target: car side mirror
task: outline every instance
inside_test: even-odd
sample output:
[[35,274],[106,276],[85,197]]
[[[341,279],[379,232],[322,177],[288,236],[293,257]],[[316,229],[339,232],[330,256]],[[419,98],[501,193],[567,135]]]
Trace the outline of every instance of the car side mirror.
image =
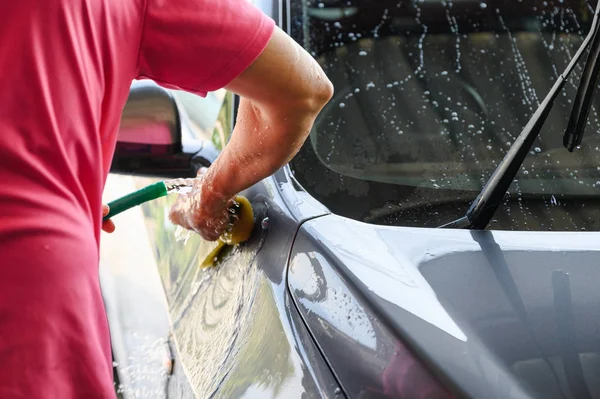
[[194,177],[201,167],[208,167],[218,156],[219,150],[208,140],[199,140],[194,137],[185,109],[179,105],[171,92],[150,81],[136,81],[131,86],[130,93],[122,114],[115,151],[111,167],[111,173],[162,177]]

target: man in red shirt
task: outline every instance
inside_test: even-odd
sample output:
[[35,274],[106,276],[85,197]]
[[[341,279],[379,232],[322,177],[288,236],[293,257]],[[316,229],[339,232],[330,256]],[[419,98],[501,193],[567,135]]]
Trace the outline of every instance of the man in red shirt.
[[317,114],[332,95],[332,86],[316,62],[257,9],[244,0],[17,0],[0,2],[0,201],[3,209],[0,224],[0,398],[113,398],[114,392],[108,327],[98,281],[98,251],[102,217],[101,195],[112,159],[121,112],[133,79],[150,78],[164,86],[201,94],[224,87],[242,96],[238,121],[231,140],[199,186],[203,201],[193,203],[193,213],[174,208],[171,219],[213,241],[222,232],[224,208],[232,196],[275,171],[293,157],[306,138]]

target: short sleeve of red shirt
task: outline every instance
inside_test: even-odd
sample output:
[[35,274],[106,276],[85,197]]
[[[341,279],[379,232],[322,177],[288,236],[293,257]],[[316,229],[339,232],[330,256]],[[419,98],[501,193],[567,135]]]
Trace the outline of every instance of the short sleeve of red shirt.
[[208,92],[224,87],[245,70],[260,54],[266,46],[274,30],[274,21],[264,14],[247,0],[147,0],[138,63],[138,78],[149,78],[166,87],[190,91],[203,96]]

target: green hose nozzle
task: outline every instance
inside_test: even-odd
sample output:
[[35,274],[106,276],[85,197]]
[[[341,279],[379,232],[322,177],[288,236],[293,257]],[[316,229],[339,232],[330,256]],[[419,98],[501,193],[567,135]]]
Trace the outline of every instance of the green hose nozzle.
[[124,211],[148,201],[156,199],[167,195],[168,191],[166,184],[162,181],[155,183],[147,186],[139,190],[124,196],[113,201],[108,204],[109,208],[109,213],[103,217],[103,220],[107,220],[116,215]]

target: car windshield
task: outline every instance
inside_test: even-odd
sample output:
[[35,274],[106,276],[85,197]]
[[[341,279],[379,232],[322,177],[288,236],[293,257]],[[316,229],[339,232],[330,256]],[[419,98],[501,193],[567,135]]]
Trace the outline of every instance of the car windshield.
[[[319,116],[309,139],[290,166],[303,187],[337,214],[371,223],[394,225],[436,227],[462,216],[580,45],[592,20],[595,4],[572,0],[538,1],[529,0],[501,1],[434,1],[304,0],[291,2],[290,32],[320,63],[335,86],[335,96]],[[599,96],[595,98],[582,145],[571,154],[563,147],[562,140],[582,68],[582,62],[575,70],[555,104],[541,133],[489,227],[493,229],[531,230],[596,230],[600,215],[600,133],[598,116]]]

